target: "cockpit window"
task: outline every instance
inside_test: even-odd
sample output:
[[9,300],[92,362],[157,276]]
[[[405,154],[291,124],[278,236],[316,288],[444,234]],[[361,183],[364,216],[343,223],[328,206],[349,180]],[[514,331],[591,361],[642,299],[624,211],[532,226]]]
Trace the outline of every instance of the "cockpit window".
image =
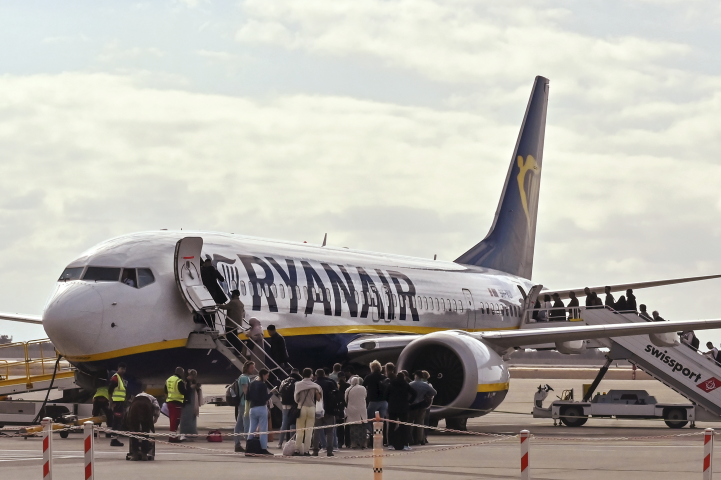
[[60,276],[59,281],[64,281],[81,279],[80,278],[83,271],[84,267],[71,267],[65,269]]
[[151,270],[147,268],[137,268],[138,282],[138,288],[142,288],[150,284],[154,283],[155,279],[153,274]]
[[147,285],[149,285],[155,281],[155,277],[153,276],[153,272],[148,268],[138,268],[138,288],[142,288]]
[[134,268],[124,268],[121,279],[121,283],[129,286],[134,288],[137,286],[136,269]]
[[121,268],[103,267],[97,267],[89,266],[86,271],[83,277],[83,280],[92,281],[118,281],[120,276]]

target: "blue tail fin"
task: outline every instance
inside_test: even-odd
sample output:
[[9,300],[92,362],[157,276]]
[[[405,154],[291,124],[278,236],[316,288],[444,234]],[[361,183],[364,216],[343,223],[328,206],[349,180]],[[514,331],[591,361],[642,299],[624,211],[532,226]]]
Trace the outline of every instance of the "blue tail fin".
[[457,263],[487,267],[529,279],[532,273],[541,171],[549,85],[549,79],[538,76],[535,80],[502,193],[492,226],[485,239],[456,259]]

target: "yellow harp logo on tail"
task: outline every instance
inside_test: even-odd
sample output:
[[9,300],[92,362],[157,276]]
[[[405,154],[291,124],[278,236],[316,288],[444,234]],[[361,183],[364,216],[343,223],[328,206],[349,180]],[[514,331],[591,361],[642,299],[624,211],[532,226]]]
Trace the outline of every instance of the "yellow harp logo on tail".
[[527,155],[525,163],[522,156],[517,156],[517,162],[519,169],[519,173],[517,177],[520,195],[525,214],[530,225],[530,216],[528,206],[528,202],[525,188],[524,187],[526,173],[530,170],[536,171],[538,168],[536,161],[532,155]]

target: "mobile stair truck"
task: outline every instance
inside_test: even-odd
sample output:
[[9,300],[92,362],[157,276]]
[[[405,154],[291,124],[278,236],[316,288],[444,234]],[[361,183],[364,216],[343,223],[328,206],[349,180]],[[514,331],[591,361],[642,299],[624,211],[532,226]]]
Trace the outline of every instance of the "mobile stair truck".
[[[537,418],[552,418],[568,426],[583,426],[589,417],[642,418],[663,418],[670,428],[681,428],[689,423],[693,426],[696,421],[721,421],[721,365],[711,358],[702,354],[692,347],[680,342],[678,334],[674,333],[606,338],[581,342],[566,342],[557,349],[563,353],[579,353],[587,347],[605,347],[609,349],[606,362],[580,401],[573,400],[572,392],[567,391],[548,407],[543,408],[543,401],[551,390],[548,385],[539,387],[534,399],[533,416]],[[689,400],[690,404],[660,404],[644,390],[612,390],[603,395],[592,396],[612,362],[625,359]],[[632,312],[616,312],[608,308],[580,308],[580,320],[573,324],[604,325],[647,321]]]

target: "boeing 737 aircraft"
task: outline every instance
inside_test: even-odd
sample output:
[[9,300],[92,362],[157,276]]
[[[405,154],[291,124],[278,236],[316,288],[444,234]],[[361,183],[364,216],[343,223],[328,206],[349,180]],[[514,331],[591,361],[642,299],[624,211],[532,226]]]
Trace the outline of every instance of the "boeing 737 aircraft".
[[[85,375],[102,379],[122,361],[128,364],[128,374],[145,387],[161,387],[177,365],[197,369],[205,383],[228,383],[238,376],[237,366],[210,344],[200,348],[189,340],[199,330],[193,313],[212,311],[216,306],[199,276],[201,259],[210,258],[225,280],[221,285],[226,293],[237,288],[246,307],[246,319],[256,317],[266,326],[273,323],[286,339],[292,365],[299,367],[317,367],[346,362],[365,363],[371,359],[392,360],[407,370],[427,369],[439,394],[433,412],[435,418],[478,416],[493,410],[502,402],[509,387],[508,355],[517,347],[553,343],[562,351],[571,351],[586,340],[614,336],[658,334],[683,330],[721,327],[721,320],[622,324],[611,335],[608,326],[539,324],[523,322],[542,286],[531,281],[549,85],[547,78],[536,77],[493,223],[485,239],[451,262],[212,232],[158,231],[129,234],[100,243],[68,264],[42,314],[42,325],[59,352]],[[714,278],[718,275],[613,286],[614,291]],[[19,321],[39,321],[31,316],[7,315],[1,318]]]

